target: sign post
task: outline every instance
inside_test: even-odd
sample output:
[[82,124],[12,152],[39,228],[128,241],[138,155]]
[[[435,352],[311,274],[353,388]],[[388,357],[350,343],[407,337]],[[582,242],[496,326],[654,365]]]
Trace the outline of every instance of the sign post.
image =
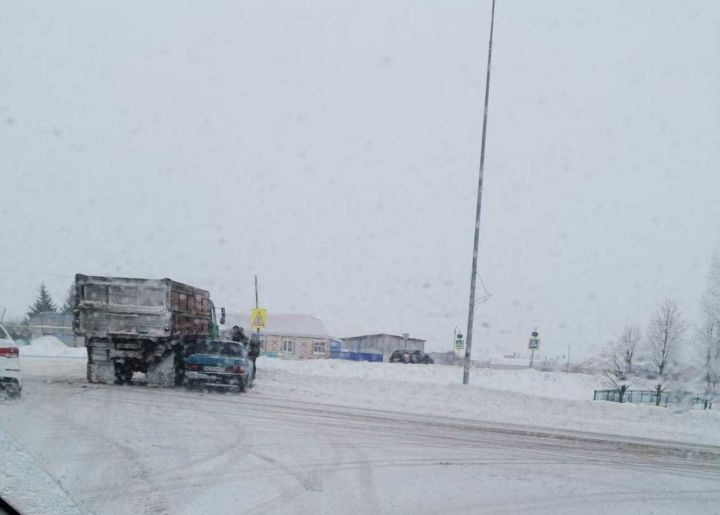
[[455,347],[456,351],[461,352],[464,348],[464,337],[462,333],[457,333],[455,337]]
[[539,347],[540,340],[537,328],[531,333],[531,336],[529,340],[528,347],[531,351],[531,357],[530,361],[529,368],[532,368],[534,360],[534,356],[535,352]]

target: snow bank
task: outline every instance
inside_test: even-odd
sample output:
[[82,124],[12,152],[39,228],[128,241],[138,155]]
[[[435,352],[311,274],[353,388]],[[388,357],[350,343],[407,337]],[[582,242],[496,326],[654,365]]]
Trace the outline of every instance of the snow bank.
[[87,354],[86,348],[82,348],[69,347],[57,338],[53,336],[43,336],[32,340],[30,344],[26,346],[19,346],[20,357],[56,357],[79,358],[85,358]]
[[410,365],[379,363],[362,363],[339,360],[290,361],[263,357],[258,360],[257,391],[316,402],[460,418],[505,424],[514,424],[615,435],[703,444],[720,445],[720,410],[677,410],[665,408],[592,401],[593,390],[602,388],[600,376],[521,370],[472,369],[471,385],[462,386],[462,368],[438,365]]
[[70,498],[58,483],[26,452],[20,447],[10,435],[0,431],[0,479],[0,495],[21,513],[71,515],[84,513]]
[[[276,359],[263,357],[258,360],[258,368],[285,374],[329,378],[356,379],[368,381],[387,381],[434,386],[456,386],[462,381],[462,368],[442,365],[413,365],[382,363],[356,362],[341,360],[309,360],[305,361]],[[586,374],[567,374],[559,372],[546,372],[525,369],[513,370],[482,368],[474,368],[471,372],[471,385],[488,390],[519,393],[547,398],[585,400],[592,397],[593,390],[602,388],[600,377]]]

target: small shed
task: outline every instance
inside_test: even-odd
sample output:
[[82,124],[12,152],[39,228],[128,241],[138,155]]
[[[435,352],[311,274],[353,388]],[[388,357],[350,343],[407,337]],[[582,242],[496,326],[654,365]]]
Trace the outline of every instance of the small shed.
[[383,354],[383,361],[388,361],[391,354],[397,350],[408,350],[412,351],[417,350],[424,351],[426,340],[417,338],[413,338],[390,334],[382,333],[378,334],[345,337],[341,339],[342,343],[342,350],[346,352]]

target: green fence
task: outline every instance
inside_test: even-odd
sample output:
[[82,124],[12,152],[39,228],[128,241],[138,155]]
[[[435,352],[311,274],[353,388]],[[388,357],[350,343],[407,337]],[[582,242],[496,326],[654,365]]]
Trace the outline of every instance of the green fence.
[[[621,397],[621,390],[595,390],[593,399],[614,402],[632,403],[636,404],[668,407],[669,404],[676,404],[680,403],[680,399],[675,398],[670,392],[661,392],[659,400],[657,392],[653,390],[626,390]],[[712,401],[700,395],[694,395],[688,399],[691,407],[698,409],[712,409]]]

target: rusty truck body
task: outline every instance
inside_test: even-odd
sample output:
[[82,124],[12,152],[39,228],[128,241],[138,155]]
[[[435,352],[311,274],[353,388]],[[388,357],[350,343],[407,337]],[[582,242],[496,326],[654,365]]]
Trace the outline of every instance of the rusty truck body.
[[86,346],[88,355],[87,378],[90,383],[119,383],[130,382],[135,372],[145,373],[148,385],[171,386],[181,382],[184,369],[184,358],[197,342],[217,337],[218,327],[214,305],[210,299],[208,291],[168,279],[148,279],[96,276],[77,274],[75,278],[76,298],[73,322],[76,346]]

